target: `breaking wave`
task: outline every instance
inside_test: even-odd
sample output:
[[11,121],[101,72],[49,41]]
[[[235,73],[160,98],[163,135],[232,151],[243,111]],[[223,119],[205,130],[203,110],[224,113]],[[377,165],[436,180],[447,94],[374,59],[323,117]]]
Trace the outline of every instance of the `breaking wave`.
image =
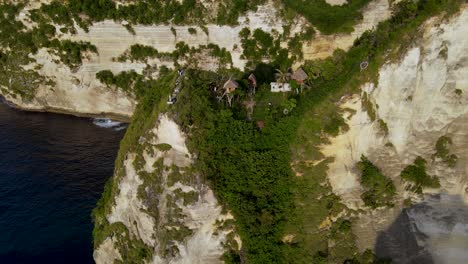
[[93,120],[93,124],[94,124],[97,126],[104,128],[112,128],[117,131],[119,131],[126,128],[126,123],[118,122],[119,121],[114,121],[110,119],[106,118],[94,118]]

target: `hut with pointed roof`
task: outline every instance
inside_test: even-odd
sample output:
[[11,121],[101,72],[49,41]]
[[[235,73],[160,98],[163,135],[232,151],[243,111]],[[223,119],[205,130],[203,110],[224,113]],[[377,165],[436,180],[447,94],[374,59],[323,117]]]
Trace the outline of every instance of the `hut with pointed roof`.
[[229,94],[235,91],[239,86],[239,85],[236,81],[231,78],[228,78],[230,79],[226,81],[223,87],[225,91],[225,93]]
[[249,93],[251,94],[255,94],[255,92],[257,85],[257,81],[255,76],[252,72],[248,77],[249,85]]
[[291,79],[295,80],[297,83],[302,84],[303,84],[306,79],[308,79],[308,75],[306,73],[302,68],[298,68],[291,76]]
[[255,76],[252,72],[248,77],[248,79],[251,85],[255,87],[257,86],[257,81]]

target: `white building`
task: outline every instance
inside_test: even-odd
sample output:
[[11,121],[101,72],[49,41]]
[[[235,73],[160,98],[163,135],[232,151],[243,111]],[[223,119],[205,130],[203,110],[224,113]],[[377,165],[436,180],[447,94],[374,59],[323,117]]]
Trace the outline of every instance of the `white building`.
[[291,90],[290,84],[288,83],[283,83],[271,82],[270,84],[271,88],[271,92],[290,92]]

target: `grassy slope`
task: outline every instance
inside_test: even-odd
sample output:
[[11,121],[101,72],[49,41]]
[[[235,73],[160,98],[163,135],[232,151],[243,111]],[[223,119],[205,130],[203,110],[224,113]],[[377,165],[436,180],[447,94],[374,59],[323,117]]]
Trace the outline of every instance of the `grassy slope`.
[[363,17],[360,10],[372,0],[355,0],[341,6],[332,6],[327,4],[325,0],[310,0],[306,1],[294,0],[282,0],[282,1],[286,8],[286,12],[303,15],[306,19],[320,30],[323,34],[330,34],[340,32],[346,32],[348,33],[353,31],[353,25]]

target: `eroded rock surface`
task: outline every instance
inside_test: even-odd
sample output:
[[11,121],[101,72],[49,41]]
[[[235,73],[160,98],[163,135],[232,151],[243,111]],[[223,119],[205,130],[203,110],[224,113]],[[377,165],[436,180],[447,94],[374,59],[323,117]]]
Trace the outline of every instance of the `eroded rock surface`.
[[[153,130],[142,139],[141,143],[144,149],[142,154],[129,153],[124,163],[125,173],[119,182],[119,193],[115,198],[115,204],[107,218],[109,224],[118,223],[123,223],[128,230],[132,239],[140,240],[153,251],[151,263],[220,263],[224,250],[225,237],[234,230],[221,228],[221,224],[233,217],[228,214],[224,214],[212,191],[192,169],[192,158],[185,144],[185,136],[180,130],[177,124],[166,115],[161,115]],[[94,254],[96,263],[109,263],[120,255],[106,254],[106,250],[113,249],[118,252],[118,247],[112,239],[108,238],[98,247]]]
[[[419,228],[410,232],[419,246],[431,254],[430,258],[437,263],[453,263],[461,260],[468,261],[466,253],[462,259],[455,246],[453,256],[447,248],[453,239],[464,245],[468,245],[468,234],[465,223],[461,221],[460,225],[449,226],[451,221],[440,221],[434,218],[444,201],[438,202],[440,206],[432,205],[436,202],[425,196],[417,196],[406,190],[400,176],[402,169],[413,162],[418,155],[428,161],[428,174],[437,176],[442,184],[440,189],[425,189],[426,194],[440,194],[453,196],[467,204],[468,169],[468,155],[466,148],[468,141],[467,123],[468,119],[468,29],[466,25],[468,18],[467,8],[447,21],[440,18],[430,20],[425,24],[423,37],[399,61],[386,64],[381,68],[377,85],[369,83],[362,87],[362,94],[347,98],[341,107],[356,110],[355,114],[346,114],[345,118],[350,130],[330,140],[331,144],[323,147],[323,154],[336,158],[330,165],[328,176],[334,192],[338,194],[349,208],[366,210],[360,216],[355,229],[358,239],[358,245],[361,250],[374,247],[378,232],[386,229],[399,217],[404,199],[411,198],[419,204],[426,205],[431,204],[432,211],[428,210],[428,218],[420,215],[421,210],[408,209],[408,215],[400,216]],[[366,209],[360,197],[362,191],[359,172],[356,164],[364,153],[383,173],[394,181],[397,189],[396,207],[374,210]],[[451,138],[453,142],[450,152],[458,156],[458,161],[453,168],[438,159],[433,159],[436,141],[443,136]],[[373,122],[363,107],[361,95],[367,93],[377,118]],[[467,207],[462,206],[453,211],[444,213],[456,219],[467,214]],[[403,245],[394,244],[395,252],[399,249],[403,250]],[[434,228],[445,228],[448,232],[434,231]],[[379,122],[383,122],[388,129],[386,133]]]
[[[276,6],[268,1],[265,5],[260,5],[255,12],[249,11],[246,15],[239,18],[239,25],[234,27],[229,26],[207,25],[208,34],[196,25],[188,26],[154,25],[149,26],[133,25],[134,35],[124,27],[125,21],[119,22],[108,20],[92,24],[89,28],[89,33],[77,26],[77,34],[72,35],[60,33],[59,28],[56,24],[57,32],[61,39],[69,39],[75,41],[87,41],[97,47],[98,54],[90,54],[77,69],[71,69],[62,63],[45,49],[32,56],[38,62],[28,65],[28,69],[36,69],[39,74],[56,83],[52,85],[43,85],[38,89],[34,99],[30,101],[26,101],[4,94],[7,100],[22,108],[30,110],[63,112],[81,115],[97,115],[129,119],[135,109],[136,101],[131,95],[118,90],[107,87],[96,79],[96,73],[102,70],[110,70],[115,74],[124,71],[134,70],[138,73],[142,73],[147,64],[142,62],[120,62],[114,59],[122,55],[132,44],[139,44],[151,46],[162,52],[171,52],[175,50],[177,42],[184,42],[194,47],[211,43],[227,49],[232,55],[233,66],[242,69],[247,62],[241,58],[242,50],[239,34],[240,30],[246,27],[252,31],[258,28],[270,33],[281,34],[286,22],[281,19]],[[387,0],[377,0],[370,3],[363,11],[363,20],[357,24],[354,31],[350,34],[319,35],[304,45],[304,59],[322,58],[331,55],[336,48],[348,49],[356,38],[390,16],[390,7]],[[32,28],[35,24],[28,18],[30,10],[40,7],[42,2],[46,3],[50,1],[31,1],[19,15],[17,19],[23,22],[27,28]],[[216,70],[218,65],[211,60],[209,56],[201,56],[197,59],[198,67],[210,70]],[[298,17],[294,22],[291,29],[291,36],[303,30],[308,23],[303,17]],[[149,64],[172,66],[172,62],[168,61],[152,60]],[[197,29],[196,33],[191,35],[188,31],[189,26]],[[171,28],[175,29],[176,35],[172,32]],[[288,46],[285,41],[282,46]]]

